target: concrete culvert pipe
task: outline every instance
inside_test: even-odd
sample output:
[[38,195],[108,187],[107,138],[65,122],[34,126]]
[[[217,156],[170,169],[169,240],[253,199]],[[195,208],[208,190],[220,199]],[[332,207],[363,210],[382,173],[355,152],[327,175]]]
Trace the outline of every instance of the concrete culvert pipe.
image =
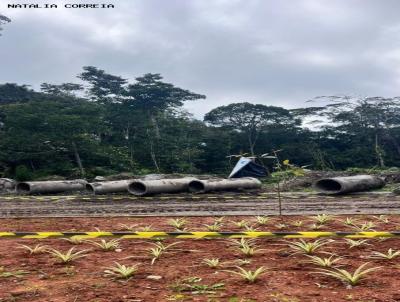
[[189,183],[189,191],[195,193],[202,193],[212,191],[237,190],[240,189],[256,189],[261,187],[261,183],[258,179],[250,177],[245,177],[241,178],[237,178],[216,180],[194,180]]
[[55,181],[39,181],[25,182],[21,182],[17,184],[16,189],[17,193],[30,194],[43,194],[56,193],[77,191],[84,190],[87,183],[87,181],[80,179],[75,180]]
[[337,177],[331,178],[321,179],[317,181],[313,184],[313,188],[318,191],[322,193],[332,195],[366,191],[374,189],[378,189],[385,186],[385,182],[383,178],[375,176],[367,175],[357,175],[359,176]]
[[163,193],[175,193],[187,191],[189,183],[196,178],[181,178],[179,179],[172,179],[150,180],[136,180],[131,182],[128,186],[128,190],[131,194],[139,196],[149,195]]
[[94,194],[101,194],[116,193],[127,192],[128,190],[128,184],[133,180],[120,180],[116,181],[111,181],[97,182],[86,184],[86,190]]

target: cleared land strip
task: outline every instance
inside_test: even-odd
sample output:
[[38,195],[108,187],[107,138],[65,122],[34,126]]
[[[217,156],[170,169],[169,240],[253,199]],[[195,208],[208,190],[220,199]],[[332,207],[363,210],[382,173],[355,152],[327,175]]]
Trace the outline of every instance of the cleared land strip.
[[[39,217],[94,217],[117,216],[198,216],[221,215],[276,215],[278,211],[278,200],[271,194],[239,194],[231,195],[201,196],[167,196],[168,199],[154,196],[150,198],[132,198],[128,196],[103,196],[99,197],[75,196],[52,196],[32,197],[28,196],[9,198],[0,197],[0,218]],[[334,197],[319,196],[314,194],[285,194],[282,200],[282,209],[284,215],[305,215],[321,213],[334,214],[400,214],[400,196],[388,194],[362,194]],[[39,198],[47,198],[42,203]]]

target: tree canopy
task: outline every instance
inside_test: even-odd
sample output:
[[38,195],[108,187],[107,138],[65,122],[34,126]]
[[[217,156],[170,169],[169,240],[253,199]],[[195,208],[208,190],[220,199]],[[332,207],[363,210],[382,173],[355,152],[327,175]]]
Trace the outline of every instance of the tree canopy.
[[[182,108],[186,102],[205,99],[203,95],[164,81],[161,75],[149,73],[137,77],[132,81],[92,66],[85,66],[79,76],[80,83],[43,83],[37,92],[29,86],[12,83],[0,84],[0,176],[37,179],[51,175],[60,175],[66,177],[89,177],[124,172],[139,174],[155,172],[175,173],[220,173],[226,175],[232,167],[228,157],[233,154],[247,154],[257,155],[280,149],[282,158],[288,158],[293,163],[319,169],[345,169],[351,167],[383,167],[398,166],[400,162],[400,103],[398,98],[371,97],[355,98],[344,96],[319,97],[328,102],[323,106],[290,109],[246,102],[238,102],[215,108],[206,114],[203,121],[197,120]],[[311,128],[307,128],[310,120],[316,121]],[[265,162],[270,168],[272,163]]]

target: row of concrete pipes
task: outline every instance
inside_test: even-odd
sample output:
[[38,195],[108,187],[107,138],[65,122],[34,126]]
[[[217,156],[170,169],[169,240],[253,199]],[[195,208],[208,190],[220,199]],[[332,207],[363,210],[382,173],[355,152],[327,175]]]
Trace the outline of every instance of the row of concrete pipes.
[[[229,179],[220,179],[200,180],[195,178],[187,177],[187,178],[151,180],[140,180],[136,179],[130,180],[106,181],[89,183],[84,180],[48,181],[43,181],[21,182],[16,185],[16,192],[26,194],[48,194],[65,192],[80,191],[86,190],[94,194],[124,193],[128,192],[134,195],[140,196],[164,193],[177,193],[182,192],[203,193],[213,191],[225,191],[243,189],[257,189],[261,187],[261,183],[257,178],[248,177]],[[380,188],[385,185],[384,179],[375,176],[367,175],[359,175],[357,176],[326,178],[316,181],[313,185],[314,189],[322,193],[332,195],[371,190]]]
[[43,181],[21,182],[16,185],[16,192],[26,194],[46,194],[87,190],[93,194],[128,193],[139,196],[150,195],[165,193],[177,193],[182,192],[203,193],[211,191],[221,191],[243,189],[257,189],[261,187],[261,183],[257,178],[245,177],[244,178],[230,179],[201,180],[194,178],[165,179],[155,180],[128,180],[108,181],[89,183],[84,180],[54,181]]

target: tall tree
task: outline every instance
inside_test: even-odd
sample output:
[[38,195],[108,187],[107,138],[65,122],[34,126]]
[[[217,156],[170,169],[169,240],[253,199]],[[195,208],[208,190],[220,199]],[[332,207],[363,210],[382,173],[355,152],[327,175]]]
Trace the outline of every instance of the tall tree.
[[64,162],[68,163],[70,158],[74,161],[79,169],[81,174],[84,175],[84,171],[80,151],[84,152],[92,145],[97,144],[96,132],[97,128],[102,127],[99,117],[98,105],[83,101],[64,99],[55,99],[53,100],[33,101],[0,106],[0,115],[3,116],[3,126],[0,133],[0,148],[2,151],[0,154],[0,161],[6,162],[10,165],[15,167],[20,164],[27,164],[32,167],[43,167],[43,162],[48,162],[54,159],[58,159],[60,164],[65,166]]
[[247,139],[249,149],[252,155],[254,155],[254,149],[261,132],[270,126],[283,127],[297,125],[301,122],[293,118],[289,111],[284,108],[259,104],[244,103],[233,103],[228,105],[215,108],[205,115],[204,121],[216,126],[222,126],[243,133]]
[[105,72],[105,71],[92,66],[85,66],[82,73],[77,77],[84,81],[89,83],[88,91],[88,95],[92,100],[104,103],[113,103],[120,102],[125,92],[124,86],[127,82],[127,80],[121,77],[112,75]]
[[157,157],[158,149],[160,149],[159,141],[161,137],[160,129],[158,121],[159,116],[168,111],[169,111],[182,107],[185,101],[204,99],[204,95],[198,94],[175,86],[169,83],[163,82],[160,74],[150,74],[150,73],[136,79],[135,83],[128,85],[127,90],[127,97],[123,102],[124,107],[132,109],[141,113],[145,118],[151,127],[146,130],[148,139],[151,157],[156,169],[159,170],[159,166]]
[[43,95],[33,90],[27,85],[20,85],[13,83],[6,83],[4,84],[0,84],[0,105],[14,103],[28,102],[29,101],[42,99]]
[[55,96],[68,97],[77,97],[77,93],[83,90],[83,85],[74,83],[65,83],[58,85],[46,83],[42,83],[41,86],[41,91],[44,93]]
[[385,144],[391,144],[399,157],[400,151],[399,137],[395,134],[400,127],[400,98],[369,97],[363,98],[344,96],[328,96],[326,97],[319,97],[329,102],[326,106],[318,107],[314,107],[312,110],[304,111],[299,110],[298,113],[305,115],[318,117],[325,137],[335,139],[336,145],[349,150],[353,150],[354,155],[357,150],[361,150],[365,157],[371,154],[375,154],[375,164],[381,167],[385,167]]

